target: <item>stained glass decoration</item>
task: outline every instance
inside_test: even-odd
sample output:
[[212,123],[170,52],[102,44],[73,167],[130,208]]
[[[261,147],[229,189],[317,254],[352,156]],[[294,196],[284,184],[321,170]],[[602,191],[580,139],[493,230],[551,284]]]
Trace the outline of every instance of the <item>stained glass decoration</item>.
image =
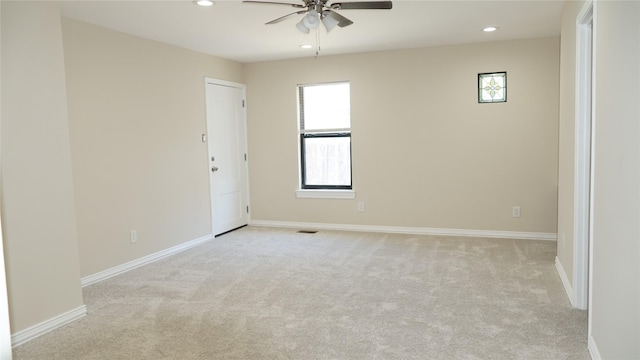
[[496,73],[484,73],[478,74],[478,102],[483,103],[506,102],[507,85],[506,76],[506,72],[498,72]]

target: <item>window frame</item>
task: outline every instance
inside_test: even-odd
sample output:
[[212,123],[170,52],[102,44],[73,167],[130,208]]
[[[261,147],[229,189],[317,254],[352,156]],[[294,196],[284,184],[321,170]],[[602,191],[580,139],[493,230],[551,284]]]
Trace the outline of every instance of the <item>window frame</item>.
[[[349,112],[349,128],[341,128],[339,129],[327,128],[307,130],[303,129],[304,123],[304,88],[307,87],[344,84],[349,84],[349,105],[351,101],[350,96],[350,81],[337,81],[333,82],[304,84],[298,84],[297,89],[298,121],[297,125],[299,137],[299,159],[298,163],[299,167],[299,184],[298,197],[321,197],[323,196],[312,195],[326,192],[330,197],[343,198],[339,193],[348,192],[353,192],[353,164],[351,120],[351,116]],[[306,167],[305,144],[305,139],[322,137],[327,138],[334,138],[349,137],[349,185],[311,185],[306,183]]]

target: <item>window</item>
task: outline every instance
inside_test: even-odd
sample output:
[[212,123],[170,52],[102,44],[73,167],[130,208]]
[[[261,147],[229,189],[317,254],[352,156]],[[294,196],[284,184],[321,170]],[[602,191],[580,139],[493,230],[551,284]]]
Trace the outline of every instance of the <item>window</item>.
[[329,190],[344,189],[352,189],[351,166],[351,132],[350,109],[350,83],[338,83],[303,85],[298,85],[299,109],[300,166],[301,189],[325,189]]
[[507,88],[506,79],[506,72],[499,72],[497,73],[488,73],[478,74],[478,102],[482,103],[507,102],[506,95]]

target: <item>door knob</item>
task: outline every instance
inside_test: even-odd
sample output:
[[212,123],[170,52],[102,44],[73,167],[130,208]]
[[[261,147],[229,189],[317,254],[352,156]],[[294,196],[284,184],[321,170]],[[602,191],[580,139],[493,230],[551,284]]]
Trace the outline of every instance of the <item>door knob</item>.
[[211,168],[212,172],[215,172],[219,170],[217,166],[216,168],[215,166]]

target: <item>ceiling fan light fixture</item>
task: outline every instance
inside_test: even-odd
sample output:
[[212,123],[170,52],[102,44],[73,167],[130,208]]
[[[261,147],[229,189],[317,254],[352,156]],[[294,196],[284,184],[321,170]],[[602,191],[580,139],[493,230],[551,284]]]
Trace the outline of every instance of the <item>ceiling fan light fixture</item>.
[[322,22],[328,32],[329,32],[336,27],[339,23],[339,21],[335,19],[331,16],[331,12],[327,11],[326,10],[323,14],[322,18]]
[[304,22],[304,18],[299,22],[298,22],[296,26],[299,31],[303,33],[308,34],[310,33],[310,29],[309,28],[305,26]]
[[303,25],[309,29],[314,29],[318,27],[320,22],[318,14],[315,10],[311,10],[308,14],[303,17],[302,21]]

